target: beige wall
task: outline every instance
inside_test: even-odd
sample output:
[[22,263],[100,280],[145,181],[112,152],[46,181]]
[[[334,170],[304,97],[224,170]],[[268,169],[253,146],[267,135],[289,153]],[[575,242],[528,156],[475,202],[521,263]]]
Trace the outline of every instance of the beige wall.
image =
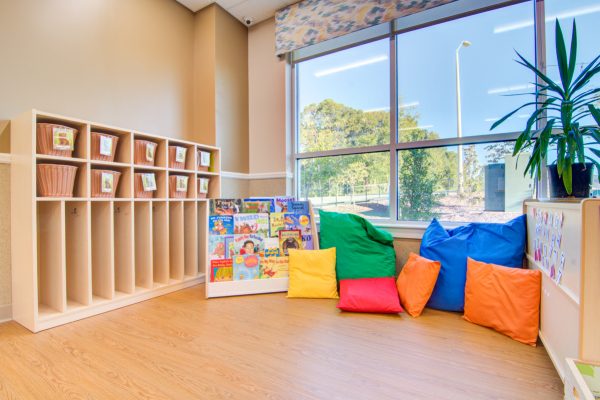
[[192,59],[194,19],[191,12],[172,0],[87,0],[83,1],[63,0],[19,0],[0,2],[0,47],[1,51],[0,96],[0,120],[7,120],[31,108],[169,136],[189,137],[192,126]]
[[281,172],[286,171],[286,121],[285,60],[275,56],[275,22],[272,18],[254,26],[249,29],[248,42],[249,105],[250,173]]
[[0,306],[11,303],[11,291],[10,246],[10,166],[5,164],[0,164]]

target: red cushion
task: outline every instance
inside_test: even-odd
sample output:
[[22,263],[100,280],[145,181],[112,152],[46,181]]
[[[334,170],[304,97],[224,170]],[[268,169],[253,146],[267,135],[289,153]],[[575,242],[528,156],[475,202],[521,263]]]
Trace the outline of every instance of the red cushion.
[[355,312],[386,313],[399,313],[403,311],[401,307],[394,277],[378,278],[346,279],[340,281],[340,300],[337,306],[340,310]]

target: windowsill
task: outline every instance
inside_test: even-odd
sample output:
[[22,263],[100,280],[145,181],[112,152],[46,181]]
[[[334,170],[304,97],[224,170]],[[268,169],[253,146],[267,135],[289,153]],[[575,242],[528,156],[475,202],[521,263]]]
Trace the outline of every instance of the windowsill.
[[[420,240],[431,221],[415,222],[400,222],[396,223],[373,220],[369,221],[376,227],[388,232],[392,235],[394,239],[413,239]],[[462,225],[469,223],[465,222],[460,223],[456,222],[441,222],[444,228],[450,229]],[[319,221],[317,221],[317,227],[320,231]]]

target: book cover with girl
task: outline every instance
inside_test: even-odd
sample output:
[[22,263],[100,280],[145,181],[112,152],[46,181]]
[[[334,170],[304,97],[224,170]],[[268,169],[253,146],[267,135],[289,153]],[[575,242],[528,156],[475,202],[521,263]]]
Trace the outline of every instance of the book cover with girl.
[[264,236],[257,234],[241,234],[237,235],[234,235],[234,249],[236,255],[259,254],[264,250]]

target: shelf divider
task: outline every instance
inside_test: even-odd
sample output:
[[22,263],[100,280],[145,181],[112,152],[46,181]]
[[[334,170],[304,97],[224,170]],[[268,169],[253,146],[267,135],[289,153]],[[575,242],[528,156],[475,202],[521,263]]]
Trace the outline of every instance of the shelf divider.
[[92,236],[92,295],[111,300],[114,296],[114,227],[113,213],[114,205],[112,202],[92,202],[91,208]]
[[89,221],[90,221],[90,204],[86,201],[69,201],[65,202],[66,254],[66,280],[67,300],[76,302],[82,305],[90,305],[92,300],[91,281],[91,233]]

